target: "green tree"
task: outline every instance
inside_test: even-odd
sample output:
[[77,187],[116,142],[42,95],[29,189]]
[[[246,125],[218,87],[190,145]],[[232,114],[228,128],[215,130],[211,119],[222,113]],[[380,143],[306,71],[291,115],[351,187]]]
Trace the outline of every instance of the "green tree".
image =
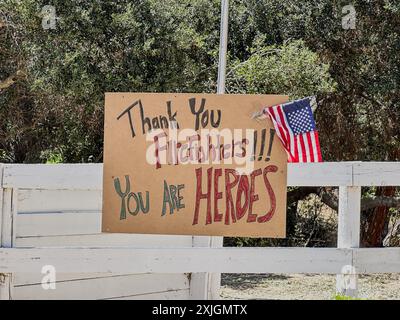
[[335,85],[329,74],[329,65],[321,62],[317,54],[309,50],[300,39],[292,42],[286,43],[280,46],[263,46],[256,48],[249,58],[244,61],[237,60],[233,63],[227,75],[229,83],[227,87],[229,92],[237,93],[284,93],[289,95],[290,99],[297,99],[321,93],[324,94],[334,91]]
[[[55,29],[42,29],[41,8],[47,3],[43,1],[27,1],[5,0],[0,7],[1,20],[4,25],[6,36],[14,32],[14,25],[18,31],[18,41],[14,42],[10,39],[4,46],[6,50],[10,45],[13,51],[6,57],[9,67],[1,73],[3,78],[16,72],[13,52],[19,52],[15,55],[23,61],[21,68],[26,77],[24,85],[28,86],[31,108],[22,115],[17,111],[17,102],[9,97],[19,88],[13,85],[0,95],[3,100],[1,112],[6,120],[2,125],[3,140],[8,142],[2,146],[2,161],[25,162],[43,161],[55,154],[67,162],[102,161],[103,94],[110,91],[191,92],[213,91],[215,88],[219,17],[219,7],[215,1],[160,1],[148,0],[131,2],[127,1],[53,1],[52,5],[56,8],[57,20]],[[21,144],[27,144],[27,148],[21,148]],[[27,124],[21,125],[28,118]]]

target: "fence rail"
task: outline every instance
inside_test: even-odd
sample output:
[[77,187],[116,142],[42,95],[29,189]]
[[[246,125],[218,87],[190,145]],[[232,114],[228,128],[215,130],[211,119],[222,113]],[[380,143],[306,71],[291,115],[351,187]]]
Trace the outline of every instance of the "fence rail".
[[372,248],[350,249],[328,248],[286,248],[282,247],[266,248],[255,248],[251,247],[239,248],[137,248],[24,248],[0,249],[0,271],[5,273],[18,272],[39,272],[44,265],[53,265],[59,272],[88,273],[200,273],[206,272],[229,273],[279,273],[340,274],[343,270],[343,266],[353,266],[357,273],[391,273],[400,271],[400,248]]
[[[83,281],[93,288],[93,297],[100,297],[96,289],[102,279],[108,283],[113,283],[107,274],[123,274],[134,284],[141,279],[137,274],[164,274],[166,285],[160,289],[160,277],[149,278],[139,293],[133,294],[127,286],[123,288],[126,297],[189,298],[205,299],[218,297],[219,273],[324,273],[337,274],[337,290],[343,294],[357,295],[356,279],[358,273],[385,273],[400,272],[400,248],[359,248],[361,186],[400,186],[400,162],[341,162],[340,163],[288,164],[288,186],[339,186],[338,248],[222,248],[221,237],[205,237],[119,234],[101,234],[100,228],[101,212],[102,164],[74,164],[52,165],[22,164],[0,164],[0,272],[5,274],[0,282],[0,299],[25,298],[38,287],[37,283],[22,275],[26,273],[40,274],[43,265],[53,265],[59,272],[67,274],[75,273],[80,275],[64,275],[65,279]],[[89,281],[82,273],[102,273],[104,278]],[[64,293],[74,295],[73,282]],[[120,292],[111,294],[102,298],[115,298]],[[192,274],[189,283],[183,275],[188,273]],[[169,278],[173,274],[182,274],[176,279]],[[176,284],[172,289],[168,283]],[[351,288],[345,284],[354,283]]]

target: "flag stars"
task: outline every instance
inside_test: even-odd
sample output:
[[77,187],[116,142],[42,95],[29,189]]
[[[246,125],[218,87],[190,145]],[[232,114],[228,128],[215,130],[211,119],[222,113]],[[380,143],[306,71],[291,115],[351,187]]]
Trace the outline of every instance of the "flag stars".
[[294,134],[299,134],[312,131],[314,129],[313,126],[312,120],[308,111],[304,108],[293,111],[287,113],[288,120],[294,132]]

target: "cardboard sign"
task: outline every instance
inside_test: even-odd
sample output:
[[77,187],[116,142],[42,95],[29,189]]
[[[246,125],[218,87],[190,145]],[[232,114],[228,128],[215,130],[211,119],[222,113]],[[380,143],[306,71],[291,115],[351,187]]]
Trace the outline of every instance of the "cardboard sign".
[[263,237],[285,237],[286,219],[286,194],[287,156],[269,120],[254,120],[251,115],[264,107],[286,102],[288,97],[277,95],[225,95],[201,94],[107,93],[105,101],[104,174],[102,232],[127,233],[238,236]]

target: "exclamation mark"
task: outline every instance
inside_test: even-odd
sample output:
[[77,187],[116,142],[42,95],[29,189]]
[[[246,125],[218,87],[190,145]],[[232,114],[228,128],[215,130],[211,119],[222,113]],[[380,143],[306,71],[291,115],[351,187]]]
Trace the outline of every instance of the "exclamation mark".
[[255,159],[255,152],[257,144],[257,132],[258,131],[254,130],[253,135],[253,147],[251,161],[254,161]]
[[258,161],[262,160],[262,158],[264,151],[265,145],[266,133],[266,129],[263,129],[262,131],[261,144],[260,153],[258,159]]
[[271,128],[270,131],[269,147],[268,149],[267,156],[265,160],[265,161],[269,161],[271,157],[272,147],[275,134],[275,130]]

